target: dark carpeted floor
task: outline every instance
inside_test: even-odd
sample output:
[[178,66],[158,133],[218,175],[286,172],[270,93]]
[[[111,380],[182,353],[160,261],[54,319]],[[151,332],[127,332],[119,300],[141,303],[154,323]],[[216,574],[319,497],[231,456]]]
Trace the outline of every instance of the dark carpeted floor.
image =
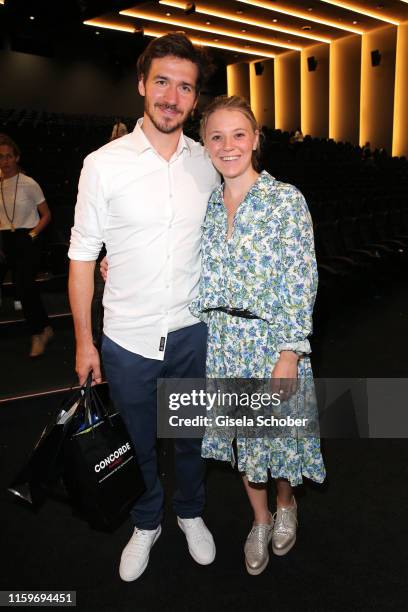
[[[349,610],[405,610],[407,551],[407,529],[408,494],[404,484],[408,475],[408,445],[402,440],[324,441],[324,453],[328,474],[327,482],[321,487],[308,483],[298,490],[299,522],[298,543],[286,557],[279,558],[272,555],[268,569],[259,577],[250,577],[243,565],[243,544],[250,527],[251,517],[240,478],[229,466],[209,463],[206,519],[213,532],[217,547],[217,558],[211,566],[201,567],[189,557],[184,536],[178,528],[171,507],[171,493],[173,481],[171,452],[161,453],[163,479],[167,493],[167,508],[162,535],[153,549],[148,569],[138,581],[126,585],[119,579],[117,571],[120,553],[132,530],[129,521],[112,534],[93,531],[61,501],[49,500],[37,514],[9,498],[2,488],[19,465],[47,417],[46,402],[36,399],[30,407],[27,402],[2,407],[1,452],[4,469],[1,477],[2,555],[1,589],[47,590],[70,589],[77,591],[77,606],[81,611],[186,610],[297,610],[330,612]],[[29,419],[31,428],[23,426]]]
[[[286,557],[272,556],[267,570],[257,578],[247,575],[243,561],[243,545],[251,523],[250,511],[239,476],[227,465],[210,462],[208,467],[206,520],[216,539],[217,557],[212,566],[200,567],[189,556],[184,536],[177,526],[171,503],[173,479],[171,444],[161,442],[161,470],[167,494],[167,508],[162,535],[153,549],[148,569],[137,582],[126,584],[119,579],[117,570],[121,551],[133,529],[128,521],[111,535],[94,531],[62,501],[49,500],[36,515],[9,496],[4,489],[22,465],[49,415],[61,401],[62,394],[57,393],[35,398],[0,402],[0,458],[1,568],[0,589],[77,590],[77,609],[86,612],[104,610],[112,612],[167,610],[172,612],[202,610],[268,610],[318,612],[385,610],[397,611],[406,609],[407,526],[408,496],[406,484],[408,473],[408,444],[406,440],[323,440],[323,447],[328,476],[325,485],[318,486],[308,482],[298,490],[299,528],[297,545]],[[400,283],[389,295],[368,296],[331,310],[314,341],[314,370],[317,375],[331,377],[406,377],[408,368],[405,345],[408,329],[407,288]],[[0,399],[29,392],[68,387],[74,384],[72,322],[70,318],[54,319],[56,337],[43,358],[33,363],[26,356],[27,340],[22,323],[0,326],[0,364],[1,378]]]
[[[323,316],[318,320],[312,342],[312,363],[315,376],[331,378],[354,377],[408,377],[408,365],[404,345],[397,339],[408,338],[408,288],[402,279],[394,282],[393,289],[385,293],[381,291],[357,298],[345,295],[340,303],[331,303],[327,306]],[[13,324],[0,324],[0,370],[3,374],[0,381],[0,399],[49,390],[71,387],[76,381],[74,369],[74,344],[72,318],[68,315],[51,319],[56,334],[43,357],[33,360],[28,357],[30,342],[24,323],[19,320]],[[67,313],[67,299],[64,293],[44,293],[51,313]],[[10,304],[6,301],[7,311],[3,310],[3,314],[11,315]]]

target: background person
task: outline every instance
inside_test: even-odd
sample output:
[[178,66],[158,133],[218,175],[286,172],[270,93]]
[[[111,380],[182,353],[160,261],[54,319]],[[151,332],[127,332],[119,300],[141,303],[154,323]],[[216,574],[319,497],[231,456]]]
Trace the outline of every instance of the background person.
[[[198,297],[192,302],[191,311],[208,324],[207,377],[223,379],[255,378],[279,380],[277,391],[282,388],[288,396],[294,391],[297,377],[312,378],[307,337],[312,332],[312,314],[317,286],[317,270],[315,261],[312,222],[303,196],[295,187],[278,181],[265,171],[259,173],[257,167],[257,152],[259,145],[259,130],[250,106],[243,98],[221,96],[213,101],[204,112],[201,123],[201,136],[215,167],[224,178],[224,183],[215,189],[211,196],[204,225],[202,247],[202,271]],[[297,508],[292,487],[301,484],[303,475],[319,483],[326,477],[318,438],[248,438],[237,436],[238,465],[254,515],[254,523],[245,545],[246,568],[250,574],[261,574],[269,560],[268,546],[271,539],[275,555],[285,555],[296,542]],[[228,438],[220,432],[207,430],[202,447],[203,457],[221,460],[232,460],[232,437]],[[274,518],[269,510],[267,491],[268,471],[277,483],[277,509]]]
[[0,229],[2,233],[2,241],[3,257],[1,257],[4,276],[5,268],[12,270],[16,289],[16,298],[21,301],[24,315],[32,337],[30,357],[37,357],[42,355],[48,342],[54,335],[35,280],[40,265],[41,247],[40,234],[50,222],[51,214],[41,189],[37,182],[21,172],[19,166],[20,152],[18,147],[12,139],[4,134],[0,134]]
[[113,126],[111,135],[110,140],[111,141],[128,134],[128,131],[127,127],[122,121],[120,117],[117,117]]

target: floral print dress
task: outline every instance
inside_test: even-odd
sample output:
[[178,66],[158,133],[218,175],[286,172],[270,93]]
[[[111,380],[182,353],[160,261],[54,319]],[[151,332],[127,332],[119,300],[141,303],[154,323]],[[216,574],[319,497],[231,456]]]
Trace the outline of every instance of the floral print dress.
[[[293,350],[302,355],[298,363],[298,378],[313,379],[309,357],[310,345],[307,339],[312,330],[312,314],[317,285],[317,274],[311,218],[303,195],[294,187],[276,180],[264,170],[248,192],[235,213],[232,236],[227,240],[227,215],[223,200],[223,184],[216,188],[211,195],[203,227],[202,266],[199,294],[190,307],[192,313],[208,325],[207,377],[221,379],[238,378],[269,379],[282,350]],[[202,442],[202,457],[234,462],[232,442],[236,436],[239,471],[245,472],[249,481],[259,483],[268,481],[268,469],[272,478],[285,478],[294,486],[302,483],[303,475],[319,483],[326,477],[318,437],[246,437],[234,431],[208,428]],[[259,318],[254,319],[232,316],[216,308],[230,308],[248,311]]]

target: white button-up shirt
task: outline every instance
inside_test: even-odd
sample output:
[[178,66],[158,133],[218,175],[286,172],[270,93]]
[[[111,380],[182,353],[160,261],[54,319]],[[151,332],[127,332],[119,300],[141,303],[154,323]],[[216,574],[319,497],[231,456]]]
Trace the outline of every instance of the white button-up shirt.
[[103,302],[105,311],[104,322],[104,333],[123,348],[148,358],[163,360],[168,333],[197,323],[198,319],[191,315],[188,306],[197,295],[200,271],[201,228],[210,194],[220,179],[202,146],[182,134],[176,151],[169,161],[161,157],[149,142],[141,128],[140,118],[133,132],[109,143],[91,154],[85,160],[80,179],[69,256],[72,260],[91,261],[97,258],[104,242],[106,246],[109,267]]

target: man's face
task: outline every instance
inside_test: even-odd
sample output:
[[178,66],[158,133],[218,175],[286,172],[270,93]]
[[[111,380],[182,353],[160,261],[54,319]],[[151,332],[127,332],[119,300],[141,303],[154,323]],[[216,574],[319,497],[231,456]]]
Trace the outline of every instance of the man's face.
[[155,58],[152,62],[146,79],[141,79],[138,86],[140,94],[145,97],[145,113],[158,131],[169,134],[174,132],[181,128],[186,121],[197,104],[196,84],[198,75],[198,67],[190,61],[172,56],[166,56],[162,58]]

